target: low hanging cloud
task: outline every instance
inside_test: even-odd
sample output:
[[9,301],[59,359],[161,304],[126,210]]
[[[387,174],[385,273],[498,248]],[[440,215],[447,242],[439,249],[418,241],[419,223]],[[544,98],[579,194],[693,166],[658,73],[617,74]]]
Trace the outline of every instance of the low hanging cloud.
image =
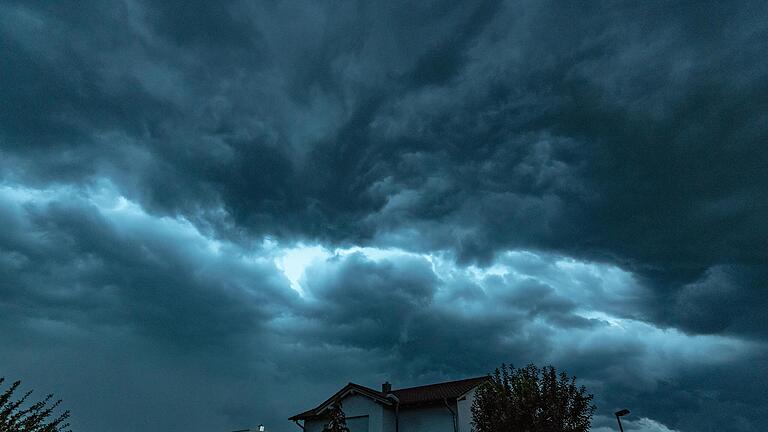
[[[204,236],[186,220],[152,216],[108,187],[89,191],[5,187],[2,191],[4,224],[11,228],[2,240],[4,273],[14,276],[4,284],[3,333],[12,343],[3,350],[6,367],[23,375],[37,368],[30,358],[56,357],[56,365],[31,382],[64,388],[63,396],[78,406],[94,406],[77,418],[83,428],[107,427],[106,419],[121,419],[116,431],[139,427],[241,424],[256,416],[278,426],[291,411],[315,402],[342,380],[359,380],[371,386],[384,379],[405,384],[487,373],[503,361],[521,365],[528,362],[563,364],[597,392],[599,405],[630,403],[637,409],[654,406],[644,398],[663,387],[686,394],[692,386],[675,382],[683,376],[700,377],[727,365],[752,361],[761,352],[757,346],[738,339],[715,336],[688,336],[621,315],[620,310],[642,302],[649,291],[636,283],[632,275],[615,267],[523,251],[504,252],[490,267],[456,266],[446,254],[419,254],[397,249],[356,248],[331,250],[318,246],[285,247],[267,239],[246,250],[236,243],[220,241]],[[298,292],[286,274],[285,256],[295,256],[306,250],[311,258],[298,261]],[[285,406],[269,398],[283,386],[297,389]],[[168,411],[184,419],[169,423]],[[140,419],[132,415],[138,408],[147,414]],[[183,397],[173,398],[174,389],[182,390]],[[129,403],[116,404],[113,394]]]
[[[643,432],[676,432],[676,431],[652,419],[645,417],[635,421],[628,420],[622,421],[622,426],[626,431]],[[605,432],[614,431],[618,427],[611,424],[610,426],[602,426],[592,429],[596,432]],[[609,424],[612,419],[604,418],[597,421],[601,423]]]

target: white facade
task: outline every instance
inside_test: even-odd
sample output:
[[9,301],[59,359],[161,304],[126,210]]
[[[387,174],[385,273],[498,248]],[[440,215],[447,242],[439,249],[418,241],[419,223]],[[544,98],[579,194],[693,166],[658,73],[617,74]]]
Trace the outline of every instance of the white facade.
[[471,408],[474,400],[475,390],[474,387],[463,396],[458,398],[457,405],[458,432],[472,432],[472,415]]
[[[346,416],[348,426],[351,432],[386,432],[384,429],[384,418],[385,414],[383,405],[358,394],[345,396],[342,400],[343,410]],[[305,428],[305,432],[322,432],[327,421],[322,419],[308,420],[304,423]]]
[[[462,394],[449,398],[433,399],[417,404],[411,403],[406,406],[399,406],[391,394],[385,399],[380,391],[375,394],[352,390],[335,395],[332,399],[341,401],[350,432],[472,432],[471,408],[474,398],[475,388],[470,388]],[[323,415],[323,404],[300,424],[306,432],[323,432],[328,420]],[[329,405],[331,399],[324,404]]]
[[[453,419],[453,415],[445,405],[435,405],[431,406],[411,408],[400,411],[400,432],[454,432]],[[455,403],[448,403],[452,410],[456,413],[456,408]]]

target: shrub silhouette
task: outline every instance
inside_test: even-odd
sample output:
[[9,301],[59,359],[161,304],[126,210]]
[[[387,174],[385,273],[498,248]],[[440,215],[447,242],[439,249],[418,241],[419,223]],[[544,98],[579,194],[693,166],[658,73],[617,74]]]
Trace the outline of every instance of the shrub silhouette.
[[575,383],[576,377],[569,377],[564,371],[559,374],[553,366],[539,368],[532,364],[520,369],[503,365],[484,383],[476,391],[472,411],[474,432],[524,431],[529,432],[589,432],[592,417],[596,407],[591,404],[594,395],[588,394],[584,386],[577,387]]
[[[52,417],[62,400],[53,401],[53,394],[48,394],[43,400],[36,402],[27,401],[32,393],[31,389],[18,399],[14,399],[14,394],[22,383],[18,380],[0,394],[0,432],[64,432],[70,425],[64,421],[70,416],[69,411],[65,411],[57,416]],[[0,376],[0,387],[5,382],[5,378]]]

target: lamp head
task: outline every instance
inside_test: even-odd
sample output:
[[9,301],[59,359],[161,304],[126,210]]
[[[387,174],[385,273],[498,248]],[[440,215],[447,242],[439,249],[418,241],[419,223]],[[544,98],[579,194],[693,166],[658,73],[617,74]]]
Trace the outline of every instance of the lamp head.
[[614,413],[618,417],[624,416],[629,414],[630,412],[631,411],[627,409],[623,409]]
[[259,432],[263,432],[265,431],[265,427],[261,424],[257,427],[257,431]]

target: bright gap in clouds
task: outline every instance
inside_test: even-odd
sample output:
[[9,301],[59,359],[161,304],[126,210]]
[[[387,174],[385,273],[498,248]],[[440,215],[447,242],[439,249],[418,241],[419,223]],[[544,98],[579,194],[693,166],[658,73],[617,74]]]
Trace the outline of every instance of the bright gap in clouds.
[[[321,263],[333,257],[345,257],[356,253],[364,255],[368,260],[375,261],[396,260],[400,258],[414,258],[428,261],[434,274],[444,282],[459,279],[470,280],[482,287],[489,277],[503,278],[509,283],[531,280],[536,280],[554,287],[558,295],[585,300],[591,295],[595,295],[593,284],[598,283],[603,289],[597,293],[606,300],[620,300],[632,295],[636,295],[643,289],[637,285],[632,274],[611,265],[580,261],[571,258],[554,256],[522,250],[511,250],[500,254],[496,262],[486,268],[473,265],[465,267],[458,266],[451,258],[439,253],[422,254],[394,248],[354,247],[330,249],[318,244],[306,244],[301,242],[290,245],[283,245],[271,239],[264,240],[276,266],[290,283],[290,287],[302,296],[306,294],[302,281],[307,268]],[[579,312],[586,318],[599,318],[616,326],[621,321],[608,314],[583,308]]]
[[328,250],[319,245],[307,246],[301,243],[291,248],[283,249],[282,254],[275,259],[275,264],[283,273],[290,282],[290,286],[302,296],[305,294],[300,282],[306,268],[317,260],[321,259],[325,260],[333,255]]
[[289,280],[291,288],[302,296],[306,294],[301,284],[301,280],[306,269],[319,261],[324,261],[334,256],[346,256],[355,253],[361,253],[371,260],[377,261],[400,256],[420,256],[431,261],[432,255],[420,255],[397,249],[384,249],[368,247],[361,247],[339,248],[332,251],[320,245],[306,245],[302,243],[298,243],[291,247],[280,248],[276,242],[271,245],[279,250],[274,261],[276,266],[285,276]]
[[[275,243],[274,263],[290,282],[291,287],[303,296],[311,295],[302,284],[315,282],[306,280],[305,271],[312,266],[334,265],[327,260],[345,257],[357,253],[371,261],[396,263],[400,260],[423,260],[429,262],[438,280],[435,295],[424,308],[437,312],[448,309],[458,311],[469,322],[501,314],[509,317],[533,311],[526,319],[525,331],[547,331],[556,348],[543,360],[567,364],[569,359],[587,357],[596,350],[626,349],[639,350],[620,373],[630,373],[632,369],[644,371],[643,377],[638,377],[632,385],[639,390],[647,390],[679,373],[680,362],[668,359],[686,359],[686,365],[698,367],[731,361],[750,351],[754,347],[742,341],[718,335],[688,335],[676,329],[664,329],[647,322],[623,316],[619,313],[629,294],[641,295],[642,289],[630,274],[612,265],[577,261],[572,259],[526,251],[510,251],[500,255],[497,263],[485,268],[473,266],[461,267],[447,256],[418,254],[401,250],[356,247],[332,250],[319,245],[298,244],[282,248]],[[482,294],[465,297],[459,292],[466,286],[475,286]],[[559,305],[567,309],[550,315],[536,311],[546,309],[548,305]],[[637,424],[638,430],[655,430],[653,424]],[[572,319],[577,325],[569,325],[566,320],[558,323],[557,318]],[[513,336],[510,343],[520,343]]]

